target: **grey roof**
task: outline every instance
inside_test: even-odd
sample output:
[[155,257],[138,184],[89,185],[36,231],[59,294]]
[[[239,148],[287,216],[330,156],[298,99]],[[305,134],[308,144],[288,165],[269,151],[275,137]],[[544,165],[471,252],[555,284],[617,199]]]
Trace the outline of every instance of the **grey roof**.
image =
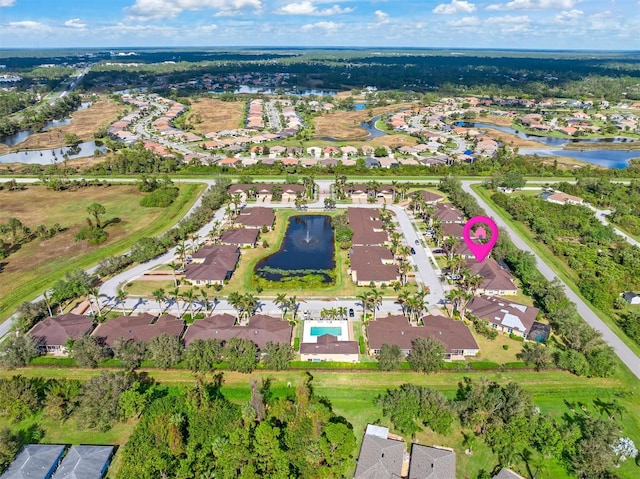
[[405,452],[405,446],[404,442],[392,440],[370,435],[365,435],[363,441],[360,452],[354,477],[354,479],[393,479],[401,477],[403,461]]
[[83,445],[72,447],[67,454],[52,479],[102,479],[107,468],[113,451],[113,446],[90,446]]
[[46,479],[50,478],[58,463],[63,453],[65,446],[61,445],[46,445],[33,444],[23,446],[12,463],[0,478],[5,479],[22,479],[26,478],[41,479]]
[[456,457],[454,452],[450,450],[413,444],[411,454],[409,473],[409,479],[455,479],[456,465]]
[[368,424],[366,430],[365,434],[368,435],[379,437],[384,438],[382,439],[387,439],[389,431],[390,430],[386,427],[376,425]]
[[494,479],[524,479],[523,477],[511,470],[507,468],[502,468],[499,473],[491,478]]

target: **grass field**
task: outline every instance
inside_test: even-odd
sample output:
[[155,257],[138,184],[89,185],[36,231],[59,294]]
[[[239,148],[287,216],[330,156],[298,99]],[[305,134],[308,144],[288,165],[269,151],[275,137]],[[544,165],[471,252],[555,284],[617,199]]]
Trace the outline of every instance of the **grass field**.
[[39,149],[56,148],[65,146],[64,139],[64,135],[68,133],[74,133],[79,136],[81,140],[88,141],[92,139],[95,132],[102,127],[115,121],[125,112],[125,107],[116,103],[112,100],[108,98],[101,98],[88,107],[87,109],[75,112],[71,116],[73,121],[68,125],[54,128],[45,132],[37,133],[7,151],[23,150],[28,149]]
[[518,234],[540,257],[544,258],[547,263],[558,277],[578,296],[588,305],[593,311],[636,355],[640,356],[640,347],[624,333],[616,323],[610,313],[596,308],[588,301],[583,297],[577,285],[578,278],[562,259],[556,257],[550,249],[542,243],[535,242],[531,239],[533,236],[530,230],[523,224],[513,220],[509,214],[503,209],[495,204],[490,197],[490,193],[484,188],[478,185],[471,186],[476,193],[480,195]]
[[368,134],[365,130],[360,127],[360,123],[368,120],[375,116],[404,108],[410,108],[414,105],[408,104],[396,104],[396,105],[374,108],[370,111],[366,110],[354,111],[349,112],[345,111],[330,112],[315,119],[315,136],[319,138],[326,137],[334,138],[338,140],[358,140],[362,141],[366,139]]
[[[511,381],[517,382],[530,392],[542,412],[550,414],[558,419],[570,411],[567,401],[580,403],[597,415],[592,402],[597,399],[610,400],[616,398],[626,409],[620,423],[625,435],[632,438],[636,444],[640,441],[640,402],[636,401],[640,390],[640,383],[627,372],[622,371],[613,378],[593,379],[574,376],[564,372],[543,372],[539,373],[523,372],[455,372],[427,375],[410,372],[372,372],[313,371],[313,382],[315,393],[329,400],[335,412],[345,417],[354,427],[354,431],[359,444],[366,424],[373,422],[389,425],[373,402],[376,397],[387,389],[410,383],[433,387],[450,397],[454,396],[458,384],[466,375],[478,381],[483,377],[504,384]],[[453,447],[457,454],[457,478],[474,478],[480,469],[492,469],[497,463],[497,458],[479,439],[476,443],[473,456],[465,456],[459,426],[454,425],[454,433],[440,436],[430,432],[419,433],[416,438],[421,444]],[[224,374],[223,395],[237,403],[247,402],[250,397],[249,379],[271,378],[273,396],[279,397],[285,396],[306,379],[305,373],[301,371],[285,371],[281,372],[255,372],[251,375],[228,372]],[[30,368],[20,370],[20,374],[27,376],[64,377],[85,380],[99,373],[95,370]],[[149,370],[150,376],[166,385],[192,384],[193,380],[191,374],[185,371]],[[550,462],[545,469],[541,469],[538,479],[552,479],[569,477],[561,466]],[[632,461],[627,461],[616,471],[621,478],[630,479],[637,477],[638,469]],[[47,432],[48,437],[58,434],[64,438],[64,432]],[[5,377],[16,372],[0,371],[0,377]],[[120,432],[114,431],[115,436],[126,433],[126,424]]]
[[227,102],[212,98],[201,98],[191,103],[191,111],[187,119],[194,126],[196,131],[203,134],[211,132],[215,132],[223,130],[234,129],[241,127],[241,121],[243,117],[245,106],[245,102],[238,101],[234,102]]
[[[144,236],[154,236],[166,230],[184,216],[205,186],[197,184],[180,185],[181,194],[174,204],[165,209],[140,207],[139,202],[142,195],[133,184],[105,187],[92,187],[71,191],[56,192],[41,186],[30,186],[25,190],[16,192],[0,191],[0,222],[6,223],[9,217],[15,217],[33,230],[41,223],[49,227],[58,222],[66,230],[47,240],[36,239],[24,245],[2,262],[0,289],[0,319],[5,320],[21,302],[32,299],[61,278],[66,271],[85,268],[97,263],[101,258],[126,251],[138,239]],[[116,218],[121,221],[106,227],[109,239],[99,246],[89,246],[85,241],[74,242],[73,237],[86,222],[87,215],[86,208],[92,202],[97,202],[105,206],[106,210],[103,221]]]

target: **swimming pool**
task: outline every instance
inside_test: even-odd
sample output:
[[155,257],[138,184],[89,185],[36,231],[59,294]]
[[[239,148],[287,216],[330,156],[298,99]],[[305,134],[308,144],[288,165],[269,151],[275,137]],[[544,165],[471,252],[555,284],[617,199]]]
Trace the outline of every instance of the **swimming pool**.
[[310,336],[320,336],[328,334],[338,337],[342,334],[342,327],[321,327],[310,327]]
[[339,341],[351,341],[349,324],[347,321],[339,320],[304,320],[302,343],[317,343],[318,337],[325,335],[331,335],[337,337]]

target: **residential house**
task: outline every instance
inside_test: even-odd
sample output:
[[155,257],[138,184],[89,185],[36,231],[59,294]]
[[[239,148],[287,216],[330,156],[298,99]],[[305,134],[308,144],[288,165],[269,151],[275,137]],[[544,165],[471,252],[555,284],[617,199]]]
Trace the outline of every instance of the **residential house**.
[[99,324],[92,334],[98,340],[104,342],[107,346],[112,347],[117,339],[122,338],[126,340],[132,339],[138,341],[148,342],[155,337],[165,334],[177,337],[181,337],[184,327],[184,321],[172,315],[168,314],[157,317],[148,313],[144,313],[137,316],[123,316],[109,320]]
[[367,286],[371,284],[378,286],[400,280],[400,275],[398,267],[395,263],[392,252],[386,247],[374,245],[368,246],[353,246],[350,255],[350,268],[352,279],[358,286]]
[[493,328],[501,332],[509,334],[513,333],[526,339],[534,323],[539,312],[538,308],[533,307],[510,301],[503,298],[482,295],[474,297],[467,307],[468,312],[481,319],[490,323]]
[[184,275],[184,279],[192,284],[201,285],[224,284],[224,281],[229,279],[235,270],[240,256],[238,246],[234,245],[214,245],[201,248],[192,255],[193,262],[187,265]]
[[388,236],[386,232],[383,228],[383,224],[379,217],[379,211],[367,208],[348,208],[347,210],[349,225],[353,231],[352,245],[379,245],[388,241]]
[[348,185],[345,189],[345,193],[350,196],[352,202],[356,203],[360,203],[367,202],[368,198],[368,185],[353,185]]
[[426,315],[422,319],[424,326],[411,326],[405,316],[398,315],[379,318],[375,321],[369,322],[367,326],[367,334],[369,341],[369,354],[373,356],[379,353],[383,344],[398,345],[402,351],[404,355],[408,355],[412,348],[412,341],[418,338],[434,338],[440,340],[445,346],[445,360],[462,360],[469,356],[475,356],[479,351],[479,347],[471,332],[463,322],[439,316]]
[[265,315],[255,315],[249,318],[247,326],[236,325],[236,318],[232,315],[226,313],[208,317],[201,320],[197,320],[189,325],[184,335],[184,344],[188,347],[190,343],[197,339],[217,339],[223,342],[235,337],[251,340],[261,350],[265,348],[268,342],[290,344],[292,328],[288,321],[284,321],[277,317]]
[[17,479],[32,478],[37,479],[50,479],[61,461],[64,452],[65,446],[61,445],[31,444],[23,446],[9,466],[1,476],[2,479]]
[[492,479],[524,479],[524,477],[507,468],[502,468],[499,472],[499,473],[493,476]]
[[435,205],[435,209],[434,216],[440,220],[442,224],[451,223],[465,223],[466,221],[462,212],[449,203],[439,203]]
[[442,235],[443,239],[453,238],[462,240],[463,234],[464,226],[460,223],[442,223]]
[[94,323],[91,317],[71,313],[67,313],[56,317],[48,317],[34,325],[28,333],[38,345],[38,347],[42,352],[63,355],[68,353],[66,345],[69,340],[77,340],[86,335],[90,334],[94,327]]
[[240,225],[244,226],[246,228],[254,228],[261,229],[263,226],[270,230],[272,228],[275,218],[274,210],[272,208],[264,207],[247,207],[241,211],[241,213],[236,217],[235,222]]
[[255,247],[260,232],[256,229],[242,228],[233,228],[235,229],[230,229],[223,232],[220,237],[221,244],[234,245],[241,248],[248,247]]
[[381,167],[384,168],[388,169],[392,167],[397,167],[399,164],[398,160],[394,158],[388,157],[384,157],[382,158],[378,158]]
[[430,447],[413,443],[411,449],[411,453],[409,469],[409,479],[456,479],[456,457],[455,453],[452,449],[440,447]]
[[378,168],[381,166],[380,162],[377,158],[370,156],[369,156],[365,158],[365,167],[368,168]]
[[583,199],[579,197],[567,194],[563,192],[545,192],[540,195],[549,202],[564,205],[568,204],[581,205],[583,204]]
[[326,334],[317,337],[317,342],[313,343],[301,343],[300,348],[300,352],[301,360],[313,362],[330,361],[357,363],[359,359],[359,343],[356,341],[339,341],[337,336]]
[[219,160],[217,164],[218,166],[237,167],[241,162],[242,161],[238,158],[224,158]]
[[478,275],[482,276],[483,280],[476,291],[476,295],[480,295],[484,294],[489,296],[498,295],[502,296],[507,295],[516,295],[518,290],[512,276],[509,271],[499,265],[495,259],[491,258],[487,258],[482,262],[478,262],[474,260],[467,261],[466,267],[472,275]]
[[629,291],[627,292],[622,293],[622,297],[630,304],[635,305],[640,304],[640,294],[634,292]]
[[406,459],[405,445],[403,441],[389,438],[388,429],[380,426],[368,425],[364,435],[357,463],[354,479],[393,479],[402,477],[403,469],[403,465]]
[[114,448],[113,446],[78,445],[80,446],[72,446],[64,458],[52,479],[102,479],[104,476],[109,466]]
[[425,203],[432,205],[434,205],[439,202],[445,198],[443,196],[426,190],[419,190],[412,193],[411,192],[411,196],[418,195],[422,197]]

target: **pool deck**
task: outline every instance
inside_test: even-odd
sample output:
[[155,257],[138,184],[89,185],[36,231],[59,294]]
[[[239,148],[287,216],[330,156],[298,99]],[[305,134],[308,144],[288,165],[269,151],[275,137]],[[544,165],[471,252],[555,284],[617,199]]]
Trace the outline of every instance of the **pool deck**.
[[304,320],[302,343],[317,343],[317,336],[311,336],[311,328],[317,328],[338,327],[341,329],[341,333],[338,337],[338,341],[346,341],[353,340],[353,332],[348,321],[340,320]]

